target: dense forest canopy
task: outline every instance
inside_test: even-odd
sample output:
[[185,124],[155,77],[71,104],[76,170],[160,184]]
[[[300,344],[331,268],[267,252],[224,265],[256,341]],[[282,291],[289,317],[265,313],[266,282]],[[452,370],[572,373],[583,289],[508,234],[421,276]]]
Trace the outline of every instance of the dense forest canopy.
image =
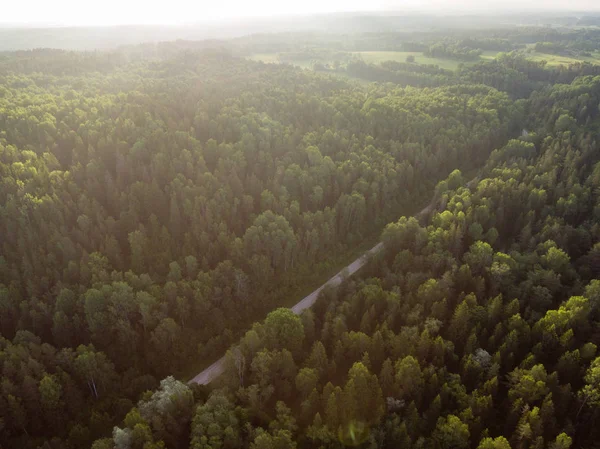
[[[556,448],[595,447],[600,400],[600,313],[600,170],[597,140],[600,123],[600,66],[584,61],[556,67],[534,59],[530,50],[578,55],[591,50],[581,43],[600,37],[594,29],[510,28],[487,33],[463,30],[441,33],[330,35],[317,46],[299,44],[298,35],[256,36],[229,41],[179,41],[92,52],[41,49],[0,54],[0,447],[125,449],[310,448]],[[298,316],[285,308],[320,284],[322,276],[347,264],[352,252],[380,236],[383,246],[362,271],[335,289],[325,288],[315,306]],[[461,62],[456,71],[413,59],[368,63],[352,53],[367,41],[383,52],[386,45]],[[226,372],[208,387],[187,384],[188,377],[226,353]],[[291,63],[267,64],[247,58],[259,49],[284,53]],[[308,56],[321,64],[304,70],[292,64]],[[431,202],[429,214],[410,217]],[[489,51],[500,53],[489,61],[480,58]]]

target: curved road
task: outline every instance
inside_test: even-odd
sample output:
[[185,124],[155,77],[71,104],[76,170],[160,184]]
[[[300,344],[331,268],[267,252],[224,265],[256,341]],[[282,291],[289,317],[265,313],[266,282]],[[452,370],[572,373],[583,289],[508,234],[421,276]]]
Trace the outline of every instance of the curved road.
[[[339,285],[347,277],[355,273],[367,263],[369,257],[379,252],[383,249],[383,243],[381,242],[366,252],[318,288],[295,305],[290,309],[297,315],[309,308],[315,303],[321,291],[326,287],[334,287]],[[225,355],[190,380],[189,383],[196,383],[202,385],[207,385],[222,374],[225,368]],[[434,198],[429,205],[415,215],[418,219],[429,213],[433,208],[437,198]]]

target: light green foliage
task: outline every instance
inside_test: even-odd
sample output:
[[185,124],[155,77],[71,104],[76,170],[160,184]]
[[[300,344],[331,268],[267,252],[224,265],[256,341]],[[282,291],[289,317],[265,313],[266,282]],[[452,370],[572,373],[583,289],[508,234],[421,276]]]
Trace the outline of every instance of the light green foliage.
[[570,259],[568,255],[562,250],[558,248],[553,247],[548,249],[548,252],[542,258],[542,262],[550,269],[558,273],[564,272],[569,266]]
[[585,384],[579,393],[579,397],[584,401],[584,404],[592,406],[600,404],[600,358],[595,358],[592,362],[587,370],[584,378]]
[[556,120],[555,127],[556,131],[561,132],[569,131],[573,131],[576,126],[576,122],[571,116],[567,114],[563,114]]
[[51,376],[45,375],[42,379],[39,384],[39,389],[41,400],[42,406],[49,410],[56,410],[59,406],[62,394],[62,389],[60,384]]
[[478,445],[477,449],[512,449],[507,439],[501,436],[496,438],[484,438]]
[[420,366],[418,360],[411,356],[407,356],[401,360],[397,361],[395,365],[395,374],[396,396],[403,399],[414,398],[418,398],[422,391],[424,382]]
[[563,432],[557,436],[555,442],[552,443],[551,448],[554,449],[568,449],[571,447],[572,443],[572,439],[570,436]]
[[384,412],[384,407],[382,393],[376,375],[370,373],[362,363],[358,362],[353,365],[348,374],[348,380],[344,388],[343,397],[344,402],[341,411],[345,418],[343,425],[351,425],[351,423],[362,423],[368,425],[372,425],[379,422]]
[[151,395],[147,400],[143,400],[138,403],[138,408],[140,412],[140,416],[146,421],[153,430],[157,440],[161,440],[171,447],[178,440],[187,429],[192,418],[192,411],[194,403],[193,395],[189,387],[183,383],[170,376],[160,381],[160,388]]
[[462,422],[460,418],[454,415],[448,415],[447,417],[439,418],[435,429],[433,433],[433,437],[439,446],[444,449],[448,449],[455,448],[459,449],[468,447],[470,434],[468,425]]
[[281,308],[269,313],[264,323],[265,336],[267,346],[274,349],[283,348],[287,348],[294,353],[298,353],[302,346],[304,339],[304,328],[301,319],[290,310]]
[[491,267],[493,259],[493,248],[486,242],[479,241],[471,245],[468,253],[465,256],[465,262],[467,262],[475,273],[483,273]]
[[295,384],[297,389],[300,393],[303,398],[307,398],[308,396],[313,390],[317,386],[318,380],[318,375],[315,369],[311,368],[302,368],[296,377]]
[[220,449],[226,447],[232,449],[242,447],[242,442],[238,435],[241,425],[239,421],[239,411],[222,392],[217,391],[211,394],[206,403],[197,408],[192,422],[191,439],[190,449]]
[[273,269],[286,271],[293,264],[297,242],[296,236],[285,217],[276,215],[270,211],[266,211],[255,219],[253,226],[249,227],[245,233],[243,238],[245,250],[248,256],[255,254],[261,254],[266,256],[270,261]]
[[277,431],[273,434],[266,432],[261,429],[259,429],[254,440],[250,445],[250,449],[296,449],[296,442],[292,441],[292,436],[290,432],[285,430],[281,430]]
[[509,391],[509,396],[513,401],[520,398],[526,403],[530,404],[539,401],[549,392],[547,384],[547,374],[543,365],[537,364],[529,370],[517,369],[510,374],[511,387]]

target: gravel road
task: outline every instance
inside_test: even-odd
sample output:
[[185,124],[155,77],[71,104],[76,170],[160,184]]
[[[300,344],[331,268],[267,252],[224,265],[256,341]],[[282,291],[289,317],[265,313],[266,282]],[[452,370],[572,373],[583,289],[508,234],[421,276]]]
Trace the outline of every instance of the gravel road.
[[[344,278],[355,273],[366,264],[370,256],[375,254],[383,249],[383,243],[382,241],[366,252],[330,279],[317,289],[304,298],[290,309],[296,314],[300,314],[305,310],[311,307],[316,301],[321,291],[328,286],[334,287],[340,285]],[[203,385],[207,385],[222,374],[225,368],[225,355],[203,371],[188,382]],[[435,203],[435,199],[416,215],[417,219],[427,214],[433,209]]]

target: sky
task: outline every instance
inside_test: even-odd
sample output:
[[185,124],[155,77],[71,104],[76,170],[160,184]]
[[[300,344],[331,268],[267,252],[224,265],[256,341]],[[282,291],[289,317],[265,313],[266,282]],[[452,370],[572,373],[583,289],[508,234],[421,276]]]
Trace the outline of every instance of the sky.
[[528,9],[597,10],[600,5],[600,0],[530,0],[526,2],[522,0],[100,0],[7,0],[0,11],[0,23],[27,24],[46,24],[74,26],[140,24],[181,24],[230,19],[317,14],[330,12],[387,11],[473,12],[492,12],[509,9]]

